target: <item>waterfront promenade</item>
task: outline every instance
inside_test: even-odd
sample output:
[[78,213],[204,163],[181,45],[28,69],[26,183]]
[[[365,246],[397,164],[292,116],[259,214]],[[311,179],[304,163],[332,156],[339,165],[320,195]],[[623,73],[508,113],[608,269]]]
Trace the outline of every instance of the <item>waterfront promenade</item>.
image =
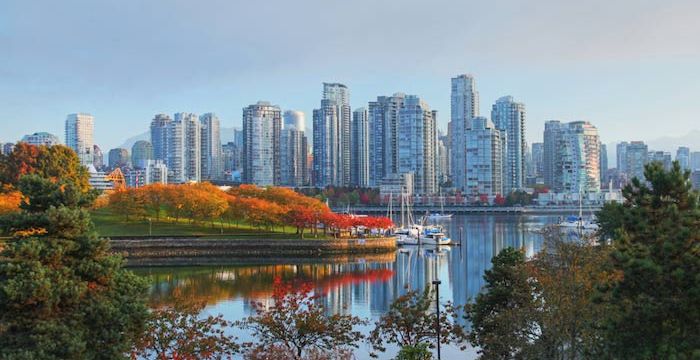
[[[448,214],[459,214],[463,215],[474,214],[558,214],[564,215],[575,214],[579,212],[578,206],[502,206],[456,206],[444,206],[444,212]],[[359,206],[351,207],[351,212],[358,214],[370,214],[375,215],[387,213],[387,207],[383,205],[381,206]],[[441,206],[429,205],[412,205],[413,213],[421,214],[426,212],[433,213],[442,211]],[[591,214],[601,209],[602,205],[595,205],[593,206],[584,206],[582,210],[584,214]],[[333,210],[337,212],[347,211],[347,207],[340,207],[334,207]],[[394,213],[398,213],[400,209],[394,207]]]

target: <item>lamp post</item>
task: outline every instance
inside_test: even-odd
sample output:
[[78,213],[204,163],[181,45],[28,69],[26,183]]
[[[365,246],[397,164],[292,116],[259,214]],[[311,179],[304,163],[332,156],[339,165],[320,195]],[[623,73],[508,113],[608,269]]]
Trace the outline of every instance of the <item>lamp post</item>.
[[152,236],[152,219],[150,218],[148,218],[149,228],[149,236]]
[[441,355],[440,332],[440,314],[439,291],[439,286],[442,282],[439,280],[433,280],[432,283],[435,287],[436,295],[436,326],[437,348],[437,356],[438,360],[441,360]]

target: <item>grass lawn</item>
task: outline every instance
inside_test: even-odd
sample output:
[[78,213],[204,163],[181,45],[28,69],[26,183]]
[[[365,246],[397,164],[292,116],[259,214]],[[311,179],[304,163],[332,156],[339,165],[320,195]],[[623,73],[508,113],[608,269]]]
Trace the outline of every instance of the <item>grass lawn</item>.
[[[247,224],[231,225],[231,227],[226,223],[214,222],[214,227],[210,222],[204,223],[191,223],[187,220],[180,219],[177,223],[173,218],[162,219],[157,223],[154,218],[151,225],[151,235],[156,236],[195,236],[235,238],[260,237],[261,235],[267,238],[297,238],[295,227],[277,227],[272,231],[256,229]],[[149,236],[149,221],[140,219],[131,219],[127,222],[123,216],[113,214],[109,209],[103,208],[92,212],[91,216],[99,235],[104,237],[125,236]],[[305,234],[305,238],[311,238],[310,234]]]

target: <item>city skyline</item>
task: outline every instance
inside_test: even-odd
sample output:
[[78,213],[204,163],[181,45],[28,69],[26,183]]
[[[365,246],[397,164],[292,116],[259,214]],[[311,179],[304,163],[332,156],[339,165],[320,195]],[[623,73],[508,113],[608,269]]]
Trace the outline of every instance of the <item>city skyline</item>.
[[[4,120],[1,142],[16,141],[24,135],[44,130],[60,136],[65,114],[84,111],[95,116],[95,142],[105,149],[117,147],[127,138],[148,129],[148,121],[155,113],[219,113],[222,128],[241,127],[239,109],[265,98],[285,109],[300,109],[310,116],[318,104],[318,83],[339,81],[352,89],[351,104],[366,104],[378,95],[399,92],[421,95],[439,114],[449,114],[449,77],[471,72],[478,80],[482,109],[486,109],[500,97],[509,95],[528,105],[527,143],[539,141],[546,120],[589,121],[597,125],[604,144],[624,140],[652,140],[658,136],[653,127],[660,118],[672,118],[663,133],[675,137],[696,129],[691,98],[700,91],[700,75],[694,70],[700,51],[693,44],[700,28],[688,14],[697,13],[699,4],[688,1],[670,4],[606,3],[604,14],[596,11],[602,4],[591,2],[574,6],[545,1],[530,6],[439,2],[428,14],[409,4],[399,9],[386,4],[373,5],[373,15],[357,13],[363,4],[312,4],[330,13],[346,13],[353,19],[348,28],[326,22],[327,34],[319,34],[319,41],[309,42],[314,27],[320,25],[307,4],[270,3],[275,9],[270,28],[251,31],[250,20],[223,21],[237,14],[261,10],[254,4],[173,3],[123,4],[70,2],[43,6],[41,12],[25,2],[4,2],[0,14],[0,46],[8,56],[0,61],[3,82],[0,86],[0,115]],[[176,47],[214,54],[184,61],[168,55],[169,62],[154,61],[155,54],[173,54]],[[497,20],[507,23],[510,30],[495,34],[484,30],[485,24]],[[421,55],[410,53],[408,43],[429,42],[432,50]],[[153,22],[190,19],[185,25],[157,29]],[[424,16],[427,24],[440,22],[440,26],[411,28],[410,24]],[[479,13],[469,24],[454,17],[466,13]],[[354,49],[361,46],[374,55],[370,63]],[[133,28],[119,27],[119,19],[133,18]],[[445,131],[449,116],[438,117],[438,128]],[[279,52],[299,54],[295,57],[270,57]],[[91,31],[85,31],[77,19],[86,19]],[[377,31],[378,27],[393,29],[388,33]],[[154,56],[131,56],[135,53],[148,53]],[[596,29],[584,25],[596,22]],[[653,19],[654,27],[644,25]],[[633,135],[625,131],[634,126]],[[293,18],[295,26],[286,26]]]

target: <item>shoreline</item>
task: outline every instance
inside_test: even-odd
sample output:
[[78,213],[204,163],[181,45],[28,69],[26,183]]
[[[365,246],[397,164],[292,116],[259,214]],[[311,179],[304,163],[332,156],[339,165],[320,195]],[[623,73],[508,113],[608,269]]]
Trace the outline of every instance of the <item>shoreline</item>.
[[307,262],[311,260],[331,260],[360,261],[367,256],[392,254],[397,249],[395,237],[369,238],[334,239],[226,239],[188,237],[161,237],[148,239],[140,238],[122,238],[109,240],[112,252],[120,254],[127,260],[127,266],[225,265],[225,264],[285,262],[292,260]]

